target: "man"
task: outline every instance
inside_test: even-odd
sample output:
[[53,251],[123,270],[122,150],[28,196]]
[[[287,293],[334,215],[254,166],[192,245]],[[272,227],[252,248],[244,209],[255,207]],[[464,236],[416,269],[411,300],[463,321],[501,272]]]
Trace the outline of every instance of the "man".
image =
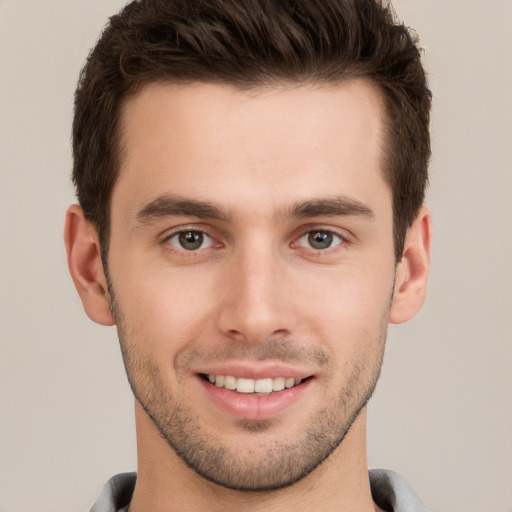
[[431,219],[423,203],[430,149],[428,128],[430,96],[415,39],[379,1],[337,0],[308,1],[248,0],[144,0],[132,3],[110,21],[82,72],[76,95],[74,130],[74,179],[80,204],[68,208],[65,235],[70,271],[89,318],[101,324],[117,326],[126,372],[136,400],[138,473],[115,476],[107,485],[92,511],[169,511],[228,510],[321,511],[425,510],[414,493],[398,475],[380,470],[368,473],[365,440],[366,406],[380,374],[388,323],[406,322],[420,310],[424,299],[429,266]]

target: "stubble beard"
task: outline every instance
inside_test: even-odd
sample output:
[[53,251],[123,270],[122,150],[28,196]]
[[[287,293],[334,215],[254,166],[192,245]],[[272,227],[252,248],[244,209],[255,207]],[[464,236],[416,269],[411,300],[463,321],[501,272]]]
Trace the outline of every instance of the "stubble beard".
[[255,434],[251,439],[254,443],[239,450],[201,428],[200,418],[187,403],[178,400],[172,395],[162,379],[158,367],[148,358],[143,357],[127,345],[120,328],[119,335],[128,380],[136,399],[150,418],[162,437],[187,466],[209,481],[230,489],[241,491],[266,491],[280,489],[291,485],[308,475],[316,468],[341,444],[354,421],[373,393],[379,376],[382,356],[371,369],[357,365],[336,397],[335,406],[318,408],[309,419],[303,435],[290,441],[277,440],[264,434],[272,430],[272,420],[238,420],[237,424],[239,428]]
[[[376,339],[369,343],[370,349],[360,360],[355,362],[333,401],[317,409],[310,417],[301,436],[292,440],[278,440],[263,433],[272,431],[272,420],[240,420],[236,423],[240,429],[262,435],[249,446],[244,446],[243,451],[235,448],[201,427],[200,417],[189,404],[173,396],[164,381],[158,366],[150,354],[144,354],[137,348],[145,345],[136,342],[137,334],[125,332],[123,317],[116,303],[111,288],[110,293],[111,306],[117,325],[119,339],[127,376],[134,396],[154,424],[161,436],[186,465],[208,481],[236,491],[260,492],[281,489],[292,485],[308,475],[333,453],[345,438],[356,418],[372,396],[380,374],[387,331],[387,314],[383,315]],[[287,348],[295,359],[298,352],[292,341],[271,342],[258,348],[259,359],[263,359],[266,350],[269,358],[275,355],[275,347],[280,346],[278,353],[286,353]],[[330,356],[325,353],[326,363],[331,365]]]

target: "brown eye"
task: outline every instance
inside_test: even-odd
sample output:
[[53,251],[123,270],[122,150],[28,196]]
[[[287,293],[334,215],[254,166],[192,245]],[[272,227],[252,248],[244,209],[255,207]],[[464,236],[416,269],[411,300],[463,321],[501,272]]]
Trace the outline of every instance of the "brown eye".
[[187,251],[194,251],[211,246],[212,242],[213,242],[211,238],[203,232],[199,231],[187,230],[189,231],[181,231],[168,238],[168,243],[179,249]]
[[179,242],[181,247],[187,250],[196,250],[200,248],[203,242],[203,234],[199,232],[189,231],[187,232],[183,232],[179,234]]
[[314,230],[305,234],[298,240],[298,246],[310,248],[317,250],[323,250],[331,248],[341,244],[344,242],[343,238],[339,235],[333,232],[325,230]]
[[311,247],[318,250],[325,249],[329,248],[332,244],[333,240],[333,234],[328,232],[322,231],[318,231],[309,233],[308,237],[308,241]]

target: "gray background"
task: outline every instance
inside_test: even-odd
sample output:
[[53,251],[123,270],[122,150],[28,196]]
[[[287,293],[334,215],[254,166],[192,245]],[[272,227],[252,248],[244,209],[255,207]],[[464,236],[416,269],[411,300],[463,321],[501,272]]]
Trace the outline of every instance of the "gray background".
[[[372,467],[392,468],[407,478],[430,509],[440,512],[512,511],[512,200],[512,100],[512,0],[397,0],[394,4],[400,16],[420,33],[435,100],[432,129],[434,154],[428,202],[434,213],[435,240],[429,296],[422,314],[405,326],[392,327],[381,381],[369,410],[369,462]],[[74,198],[69,178],[71,163],[69,143],[73,92],[79,69],[107,17],[124,3],[118,0],[0,0],[0,512],[88,510],[104,482],[114,473],[135,468],[136,462],[132,399],[125,378],[114,329],[97,326],[86,318],[67,272],[62,237],[64,211]]]

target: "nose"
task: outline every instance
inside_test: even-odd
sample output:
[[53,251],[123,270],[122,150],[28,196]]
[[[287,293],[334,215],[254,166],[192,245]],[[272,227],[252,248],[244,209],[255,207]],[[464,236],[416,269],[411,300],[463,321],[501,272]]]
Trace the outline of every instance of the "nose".
[[297,319],[297,309],[294,303],[292,290],[293,282],[287,274],[286,263],[270,248],[260,250],[247,250],[235,256],[228,266],[224,275],[220,304],[221,308],[218,318],[218,326],[222,333],[231,339],[248,344],[259,344],[263,343],[271,338],[291,335],[295,328]]

